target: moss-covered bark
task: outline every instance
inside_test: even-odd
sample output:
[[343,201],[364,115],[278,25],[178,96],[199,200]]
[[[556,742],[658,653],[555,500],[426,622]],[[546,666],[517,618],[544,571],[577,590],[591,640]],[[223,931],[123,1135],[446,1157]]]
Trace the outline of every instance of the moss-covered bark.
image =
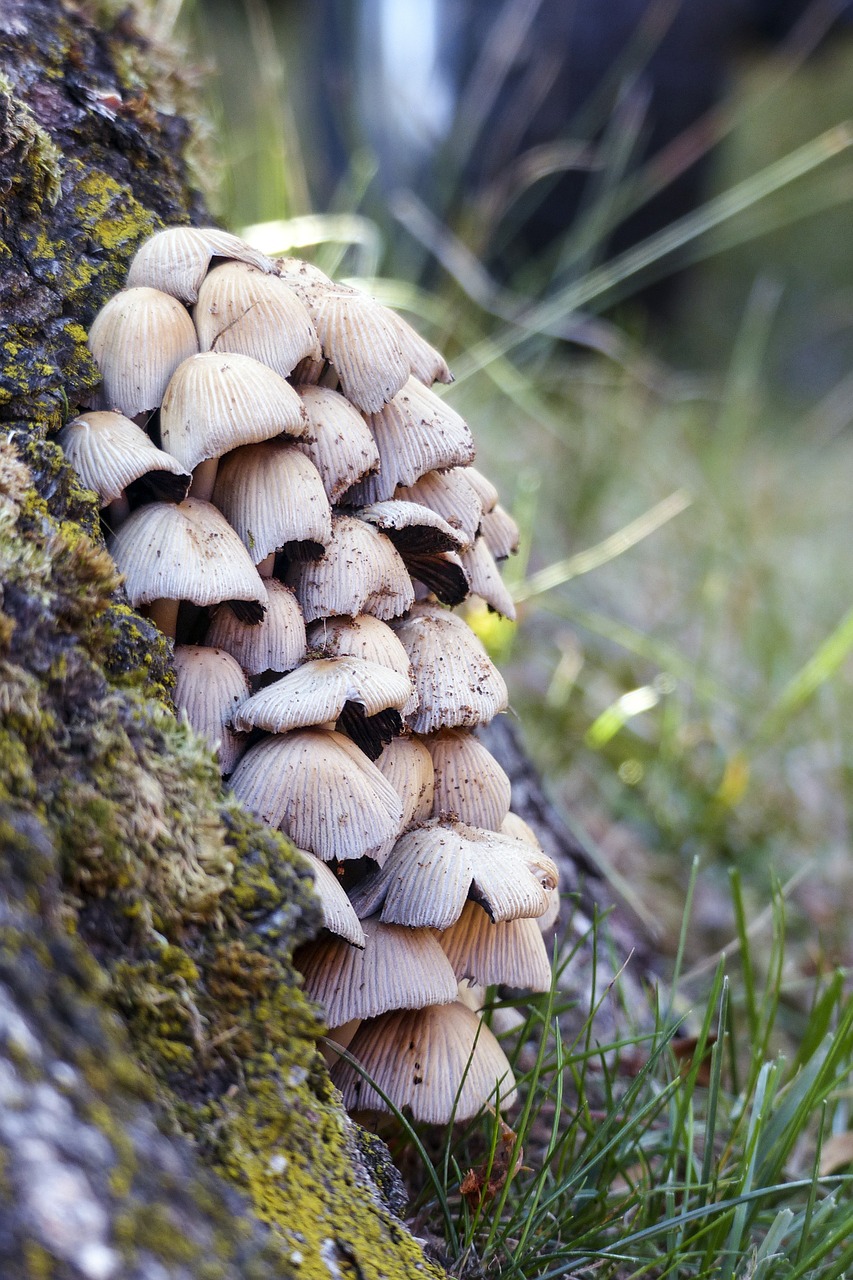
[[0,679],[0,1274],[25,1277],[416,1276],[433,1271],[379,1192],[367,1166],[379,1158],[340,1109],[316,1051],[317,1016],[299,992],[290,953],[317,925],[317,912],[299,860],[280,835],[260,826],[223,798],[209,752],[171,713],[169,649],[156,631],[123,603],[112,563],[102,548],[94,503],[65,464],[49,436],[84,401],[97,376],[85,345],[85,326],[123,279],[133,249],[157,226],[203,216],[186,170],[187,125],[172,110],[180,84],[167,56],[147,43],[127,17],[100,20],[59,0],[7,0],[0,11],[0,188],[2,202],[0,372]]

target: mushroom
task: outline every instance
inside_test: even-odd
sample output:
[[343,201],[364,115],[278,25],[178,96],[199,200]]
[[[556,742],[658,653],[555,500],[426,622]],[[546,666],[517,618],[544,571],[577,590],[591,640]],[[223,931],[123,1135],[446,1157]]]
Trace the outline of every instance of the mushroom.
[[312,461],[321,475],[329,502],[334,503],[356,482],[379,467],[379,454],[373,437],[361,414],[339,393],[327,388],[303,384],[296,387],[305,409],[310,436],[300,440],[297,447]]
[[259,676],[269,671],[283,673],[297,667],[304,659],[306,647],[306,629],[299,605],[291,589],[275,579],[266,579],[268,606],[262,622],[257,625],[248,625],[240,621],[229,607],[221,607],[216,610],[205,638],[205,643],[225,650],[230,653],[249,676]]
[[307,623],[323,617],[370,613],[382,620],[394,618],[406,612],[415,600],[412,584],[404,563],[388,538],[368,524],[349,516],[332,516],[332,536],[322,560],[292,564],[287,570],[287,579],[298,598]]
[[538,853],[525,843],[498,833],[471,828],[457,821],[431,821],[401,836],[382,866],[354,888],[350,897],[360,918],[380,910],[383,922],[446,929],[457,920],[468,896],[481,903],[493,921],[540,916],[549,907],[546,891],[557,884],[558,876],[555,864],[544,854]]
[[419,702],[418,709],[408,720],[416,733],[429,733],[444,727],[472,727],[490,720],[507,706],[508,696],[505,683],[479,641],[463,619],[437,606],[418,603],[406,619],[395,624],[395,630],[412,663]]
[[89,347],[104,379],[98,407],[120,411],[131,419],[160,407],[166,387],[176,368],[199,348],[196,333],[186,308],[172,296],[152,288],[137,287],[127,289],[113,296],[96,315],[89,332]]
[[320,349],[315,328],[305,307],[293,291],[277,275],[268,275],[251,266],[237,262],[228,262],[213,268],[203,280],[193,312],[201,351],[233,352],[247,355],[269,366],[284,377],[288,376],[305,356],[319,357]]
[[184,361],[174,373],[164,394],[160,417],[161,442],[193,473],[193,496],[209,501],[213,491],[219,458],[240,446],[256,443],[284,434],[292,438],[304,436],[308,428],[302,402],[291,386],[272,369],[247,355],[204,351]]
[[400,835],[415,823],[429,819],[433,813],[434,790],[434,773],[431,756],[423,742],[414,736],[397,736],[390,741],[375,761],[376,765],[401,798],[403,809]]
[[[503,833],[525,841],[538,851],[542,853],[542,846],[532,827],[518,815],[510,811],[505,817],[499,828]],[[541,931],[547,931],[555,925],[559,917],[560,907],[560,896],[559,883],[547,891],[548,905],[545,912],[537,918],[537,924]]]
[[513,517],[498,503],[489,512],[484,513],[481,524],[482,536],[493,557],[499,561],[517,552],[519,544],[519,528]]
[[471,593],[483,599],[491,610],[511,620],[515,620],[516,614],[514,602],[508,589],[501,578],[500,572],[484,537],[478,537],[469,549],[461,553],[460,560],[469,581]]
[[338,657],[311,660],[255,694],[242,705],[234,721],[235,729],[249,731],[255,727],[277,733],[336,721],[371,759],[375,759],[392,736],[402,730],[401,709],[411,697],[412,685],[409,679],[388,668],[360,658]]
[[68,423],[59,433],[58,442],[85,485],[97,493],[101,507],[107,509],[107,520],[114,530],[131,514],[127,490],[137,482],[143,482],[153,497],[166,501],[181,502],[187,495],[191,477],[178,460],[155,446],[144,430],[119,412],[100,411],[81,414]]
[[361,1024],[349,1045],[350,1054],[361,1064],[367,1078],[342,1058],[332,1068],[332,1077],[349,1109],[382,1112],[390,1109],[378,1090],[399,1110],[408,1110],[417,1121],[436,1124],[467,1120],[499,1094],[501,1108],[511,1106],[516,1097],[512,1070],[497,1040],[476,1014],[459,1002],[429,1006],[424,1009],[389,1012]]
[[215,507],[192,497],[179,504],[154,503],[137,509],[109,541],[109,550],[125,578],[125,586],[132,606],[148,605],[148,615],[165,634],[174,638],[180,601],[189,601],[202,606],[228,602],[242,621],[260,623],[268,598],[265,587],[237,534]]
[[509,778],[498,762],[470,731],[446,728],[422,740],[432,759],[434,771],[434,796],[433,815],[437,817],[451,816],[471,826],[498,831],[509,810],[511,787]]
[[363,948],[366,942],[365,933],[359,920],[339,879],[326,863],[304,850],[298,850],[306,861],[314,880],[314,891],[320,902],[323,918],[323,926],[332,933],[344,939],[354,947]]
[[453,605],[461,603],[469,593],[468,577],[456,552],[465,545],[465,539],[437,513],[416,502],[393,499],[376,503],[360,509],[357,516],[385,533],[400,554],[412,578],[424,584],[442,603]]
[[482,985],[501,984],[532,991],[548,991],[553,975],[538,919],[526,918],[493,923],[481,905],[468,901],[456,922],[436,935],[459,980],[467,979]]
[[[352,617],[330,617],[313,622],[307,630],[308,643],[313,650],[327,657],[350,656],[363,658],[394,670],[413,682],[413,671],[406,651],[393,631],[388,625],[369,613]],[[417,695],[414,691],[401,711],[402,716],[409,716],[417,708]]]
[[481,501],[465,474],[471,468],[457,467],[446,471],[429,471],[410,486],[397,486],[394,497],[422,504],[443,517],[450,526],[458,530],[467,544],[473,543],[481,524],[483,510]]
[[224,776],[231,773],[242,751],[245,736],[231,731],[230,725],[235,711],[251,694],[243,670],[231,655],[219,649],[193,645],[177,645],[174,652],[176,679],[174,698],[176,708],[184,713],[193,729],[206,738],[217,753],[221,772]]
[[188,303],[197,301],[198,291],[213,258],[225,258],[246,262],[265,272],[274,270],[273,262],[236,236],[218,229],[181,226],[162,230],[146,240],[137,252],[129,268],[127,285],[152,287]]
[[402,804],[397,794],[385,778],[350,739],[329,729],[304,729],[266,739],[247,750],[230,780],[234,795],[268,825],[280,828],[297,846],[326,861],[368,857],[378,861],[384,859],[399,830],[402,817]]
[[433,347],[398,313],[386,308],[386,314],[391,316],[396,327],[403,354],[408,364],[412,376],[425,385],[430,386],[437,381],[447,384],[453,382],[453,377],[443,356]]
[[272,577],[276,551],[281,550],[290,559],[314,559],[322,556],[332,536],[331,511],[319,473],[311,461],[294,446],[278,439],[237,449],[221,460],[213,493],[213,501],[239,535],[262,576]]

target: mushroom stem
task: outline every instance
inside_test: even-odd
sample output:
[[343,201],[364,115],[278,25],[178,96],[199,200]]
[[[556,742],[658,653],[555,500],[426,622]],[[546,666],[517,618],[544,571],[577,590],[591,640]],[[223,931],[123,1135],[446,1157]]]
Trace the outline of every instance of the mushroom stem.
[[192,482],[190,490],[191,496],[209,502],[211,501],[218,469],[219,458],[204,460],[194,468]]
[[175,640],[180,600],[164,598],[153,601],[147,606],[146,613],[150,620],[168,637]]
[[270,579],[273,575],[275,562],[276,552],[273,551],[259,562],[256,567],[259,574],[263,579]]
[[339,1060],[340,1056],[334,1046],[339,1046],[345,1049],[349,1045],[361,1023],[362,1019],[354,1018],[343,1024],[326,1032],[326,1040],[332,1043],[321,1045],[321,1052],[328,1066],[332,1066]]
[[105,515],[106,523],[112,531],[116,530],[126,521],[130,514],[130,507],[128,499],[125,492],[122,492],[120,496],[112,501],[107,506]]

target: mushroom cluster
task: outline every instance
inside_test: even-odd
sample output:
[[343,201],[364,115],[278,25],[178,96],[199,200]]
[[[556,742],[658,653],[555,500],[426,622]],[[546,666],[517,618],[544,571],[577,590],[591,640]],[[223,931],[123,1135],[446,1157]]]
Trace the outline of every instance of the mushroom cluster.
[[409,1108],[416,1118],[436,1122],[466,1118],[498,1095],[506,1105],[514,1096],[512,1072],[500,1045],[478,1014],[486,984],[545,990],[551,974],[540,925],[557,913],[557,869],[510,807],[510,781],[475,733],[507,705],[507,687],[470,627],[452,608],[473,593],[510,618],[514,607],[495,563],[513,551],[518,533],[489,482],[473,468],[474,446],[467,423],[429,388],[452,379],[444,359],[397,314],[301,261],[271,261],[222,231],[183,227],[160,232],[144,244],[131,265],[126,288],[109,301],[93,322],[89,344],[104,378],[95,405],[63,428],[61,443],[86,484],[99,493],[111,548],[131,601],[175,641],[176,705],[211,743],[234,793],[256,816],[284,832],[311,862],[326,929],[295,957],[309,993],[325,1005],[332,1040],[347,1048],[374,1083],[331,1049],[332,1074],[351,1110]]

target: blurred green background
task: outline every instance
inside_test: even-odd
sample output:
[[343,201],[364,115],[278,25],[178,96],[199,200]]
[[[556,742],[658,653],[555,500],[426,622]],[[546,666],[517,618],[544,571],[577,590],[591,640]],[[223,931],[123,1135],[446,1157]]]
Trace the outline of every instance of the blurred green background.
[[[485,615],[475,621],[502,661],[527,744],[586,842],[667,953],[675,949],[692,859],[702,865],[687,958],[697,964],[734,936],[728,874],[739,869],[759,947],[772,883],[786,885],[791,938],[786,981],[793,1009],[817,971],[853,961],[847,906],[853,886],[850,840],[853,763],[853,560],[849,551],[853,480],[853,257],[849,232],[853,155],[837,134],[834,159],[818,146],[800,154],[807,172],[769,195],[769,168],[852,115],[853,40],[840,35],[796,71],[765,52],[743,51],[730,63],[731,83],[720,112],[727,125],[687,257],[694,261],[667,321],[652,323],[628,295],[601,320],[592,301],[586,333],[597,352],[553,340],[536,305],[549,286],[531,270],[505,286],[530,319],[522,330],[477,298],[476,254],[452,276],[409,238],[375,195],[369,154],[356,151],[334,201],[337,214],[360,215],[355,250],[326,243],[300,250],[327,268],[363,276],[380,297],[402,307],[449,357],[457,377],[448,399],[467,417],[479,445],[479,464],[498,484],[524,530],[522,554],[505,571],[521,603],[518,630]],[[231,229],[312,212],[311,175],[322,143],[302,104],[316,99],[318,52],[302,6],[247,0],[184,3],[179,20],[193,58],[207,66],[211,203]],[[716,198],[746,182],[751,207],[711,228]],[[450,231],[474,249],[477,231],[461,220]]]

